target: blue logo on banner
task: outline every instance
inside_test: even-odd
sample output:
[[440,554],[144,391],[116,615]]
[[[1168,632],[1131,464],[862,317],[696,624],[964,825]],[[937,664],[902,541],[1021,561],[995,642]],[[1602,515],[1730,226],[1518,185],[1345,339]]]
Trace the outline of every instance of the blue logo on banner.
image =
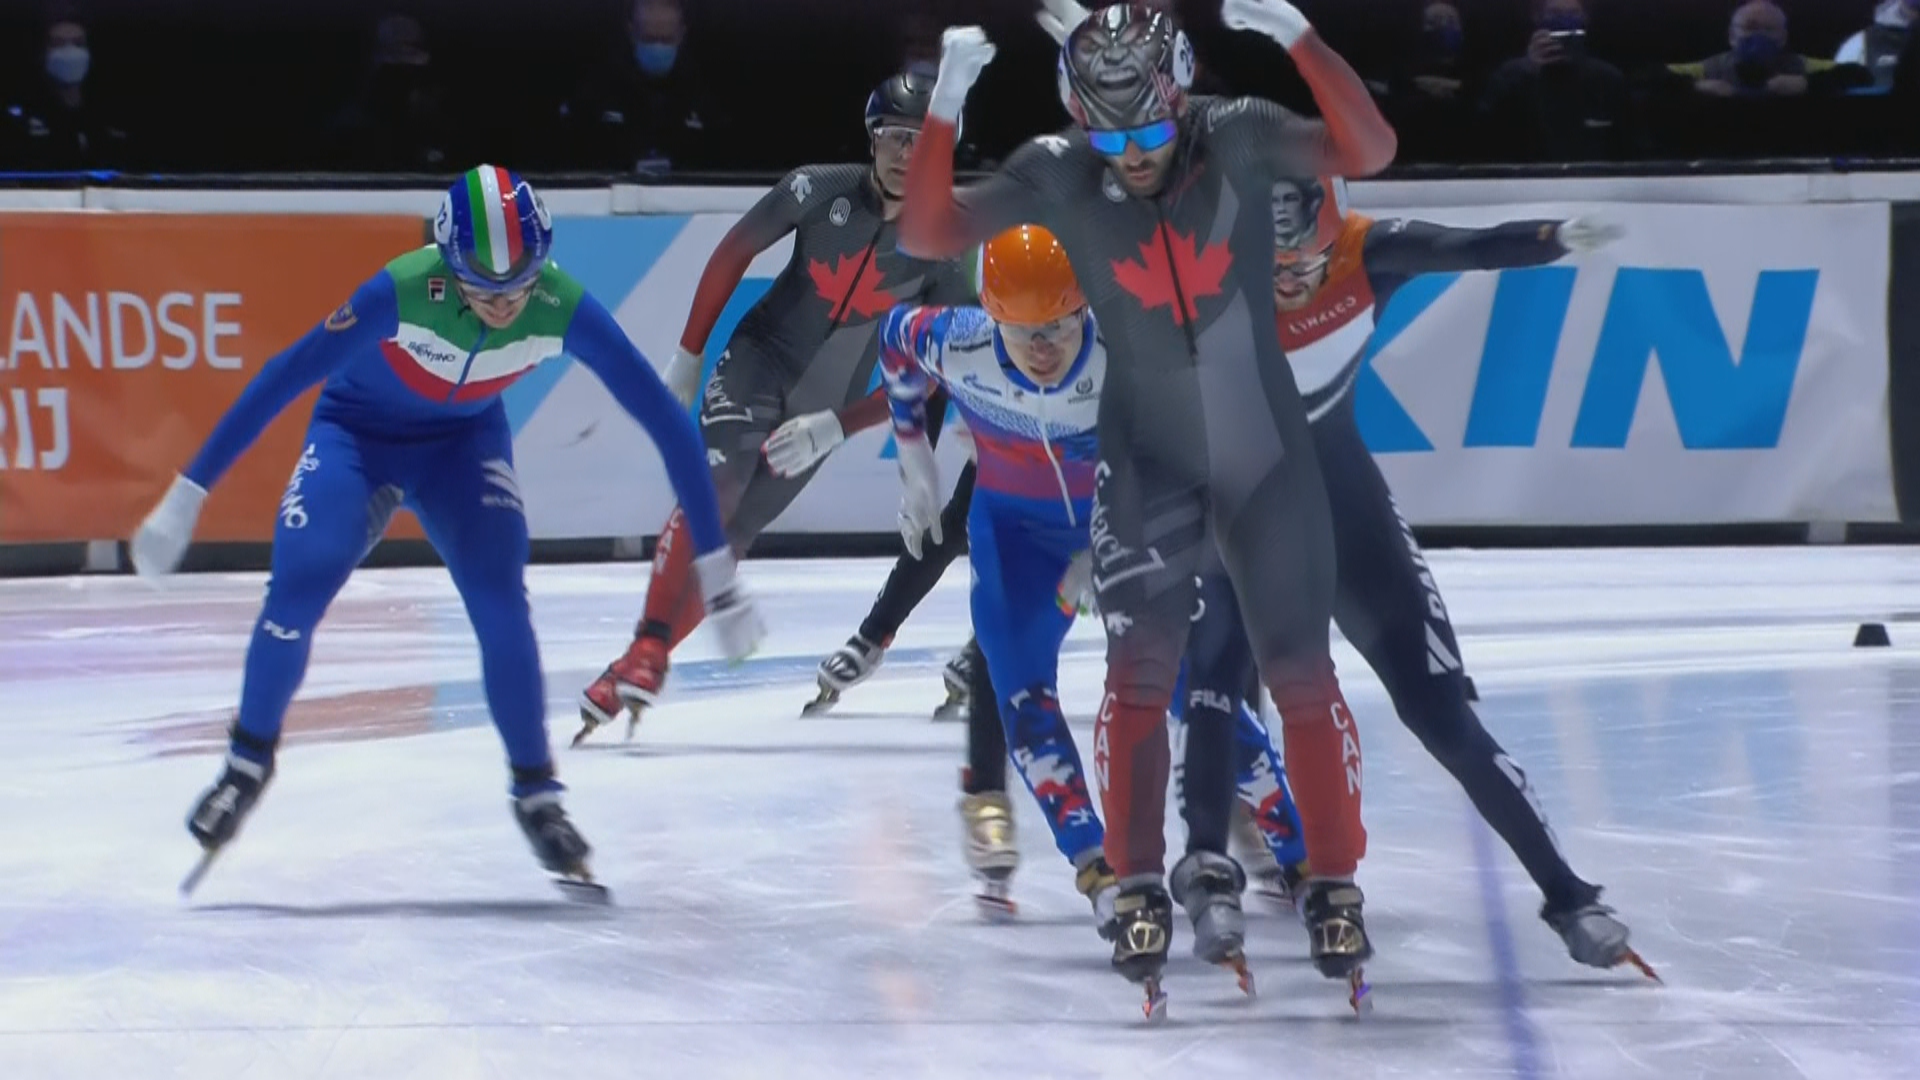
[[[1768,449],[1778,444],[1810,324],[1819,275],[1817,270],[1768,270],[1757,274],[1752,312],[1736,355],[1699,270],[1622,268],[1616,274],[1569,444],[1573,448],[1620,449],[1626,444],[1650,364],[1657,361],[1683,445],[1693,450]],[[1537,444],[1548,388],[1578,273],[1571,267],[1545,267],[1500,273],[1463,439],[1465,447],[1530,447]],[[1416,277],[1401,289],[1382,313],[1354,386],[1355,404],[1362,433],[1375,453],[1432,451],[1432,442],[1371,367],[1378,354],[1423,314],[1460,278],[1457,273]]]

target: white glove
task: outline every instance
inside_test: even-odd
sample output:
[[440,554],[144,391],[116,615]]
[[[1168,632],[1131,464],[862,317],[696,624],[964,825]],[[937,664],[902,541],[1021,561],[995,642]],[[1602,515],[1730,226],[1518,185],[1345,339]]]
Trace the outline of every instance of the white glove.
[[738,662],[753,653],[766,633],[765,625],[752,601],[736,578],[736,562],[730,549],[724,547],[692,560],[706,610],[705,622],[713,627],[724,653],[730,661]]
[[1058,586],[1057,601],[1061,610],[1069,614],[1086,614],[1095,610],[1096,600],[1093,584],[1092,550],[1086,549],[1076,554],[1070,562]]
[[702,357],[677,346],[674,354],[668,363],[663,376],[663,380],[670,392],[683,408],[690,407],[699,393],[704,362]]
[[922,535],[930,533],[934,544],[942,543],[938,467],[927,439],[923,437],[897,438],[900,473],[904,490],[900,515],[900,530],[908,552],[916,560],[922,556]]
[[207,491],[184,476],[177,476],[164,497],[143,521],[130,544],[130,556],[137,574],[149,579],[168,574],[177,568],[189,546]]
[[928,111],[930,115],[951,123],[957,121],[972,86],[996,52],[983,29],[977,26],[947,28],[942,34],[942,52],[935,84],[930,96]]
[[1073,0],[1042,0],[1043,9],[1036,15],[1036,21],[1058,44],[1064,46],[1067,38],[1088,16],[1089,12]]
[[1269,37],[1290,50],[1311,27],[1306,18],[1297,7],[1285,0],[1223,0],[1222,21],[1230,28],[1256,31]]
[[764,453],[774,473],[782,477],[795,477],[825,457],[846,438],[841,423],[833,410],[824,410],[796,417],[784,423],[772,433],[764,445]]
[[1619,224],[1600,218],[1589,216],[1580,216],[1561,223],[1556,232],[1557,239],[1574,254],[1592,253],[1624,237],[1625,229]]

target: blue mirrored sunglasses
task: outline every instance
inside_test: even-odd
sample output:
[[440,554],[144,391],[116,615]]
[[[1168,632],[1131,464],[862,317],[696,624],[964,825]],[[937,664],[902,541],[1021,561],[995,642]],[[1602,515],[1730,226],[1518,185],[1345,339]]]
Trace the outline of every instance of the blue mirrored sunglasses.
[[1119,156],[1124,154],[1127,143],[1132,142],[1144,152],[1152,152],[1169,144],[1177,136],[1177,124],[1173,119],[1168,119],[1130,128],[1115,130],[1099,130],[1089,129],[1087,133],[1091,147],[1096,153],[1106,156]]

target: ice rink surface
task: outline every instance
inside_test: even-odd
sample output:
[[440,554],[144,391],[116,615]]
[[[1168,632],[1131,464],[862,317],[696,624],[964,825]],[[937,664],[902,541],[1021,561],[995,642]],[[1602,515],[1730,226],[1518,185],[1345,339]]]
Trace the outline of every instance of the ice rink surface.
[[[908,625],[883,671],[825,718],[799,719],[817,659],[852,632],[885,575],[883,562],[750,562],[745,571],[774,631],[758,658],[729,671],[700,632],[679,653],[668,702],[624,745],[616,729],[571,752],[575,693],[626,643],[646,581],[644,564],[536,568],[531,575],[555,746],[572,809],[618,906],[595,910],[559,900],[510,819],[503,760],[479,695],[477,656],[457,598],[439,570],[363,571],[321,629],[272,788],[191,903],[175,892],[195,853],[182,819],[215,771],[263,578],[190,575],[154,588],[128,578],[0,581],[0,1077],[14,1078],[919,1077],[1835,1077],[1920,1077],[1920,625],[1920,552],[1863,548],[1615,552],[1439,552],[1432,557],[1490,726],[1529,773],[1577,870],[1600,883],[1667,984],[1575,966],[1536,915],[1538,894],[1445,774],[1396,722],[1376,681],[1343,642],[1335,653],[1364,736],[1370,853],[1360,872],[1376,947],[1374,1016],[1356,1022],[1338,985],[1313,974],[1299,924],[1249,901],[1257,1000],[1191,956],[1184,916],[1177,916],[1167,1025],[1143,1027],[1137,990],[1117,977],[1031,801],[1016,792],[1023,848],[1017,925],[980,924],[957,841],[961,728],[930,722],[942,661],[966,637],[965,570],[957,567]],[[1103,669],[1098,625],[1085,619],[1068,642],[1061,693],[1085,751]],[[1888,620],[1893,648],[1851,648],[1862,618]]]

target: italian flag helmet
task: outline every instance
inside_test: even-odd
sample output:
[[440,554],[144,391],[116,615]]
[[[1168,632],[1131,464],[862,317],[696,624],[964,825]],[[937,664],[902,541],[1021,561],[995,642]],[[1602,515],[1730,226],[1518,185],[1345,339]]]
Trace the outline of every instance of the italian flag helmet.
[[433,223],[435,245],[455,278],[463,284],[482,292],[513,292],[530,286],[543,268],[552,244],[552,217],[531,185],[506,169],[491,164],[473,168],[446,191]]

